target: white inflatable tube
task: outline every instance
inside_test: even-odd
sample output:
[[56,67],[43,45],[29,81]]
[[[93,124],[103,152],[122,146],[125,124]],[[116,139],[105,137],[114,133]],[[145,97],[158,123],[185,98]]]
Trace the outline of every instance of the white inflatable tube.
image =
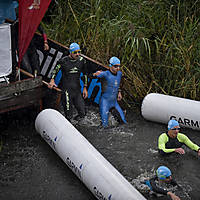
[[167,124],[170,119],[175,119],[179,122],[180,126],[196,129],[200,130],[200,102],[183,98],[160,94],[155,93],[151,93],[146,96],[143,100],[142,104],[141,111],[143,117],[148,120]]
[[39,113],[36,119],[35,124],[36,129],[38,133],[40,133],[43,138],[54,150],[62,159],[66,164],[76,175],[88,188],[95,196],[98,200],[146,200],[124,177],[102,156],[79,132],[71,123],[67,121],[65,117],[57,111],[52,109],[46,109]]

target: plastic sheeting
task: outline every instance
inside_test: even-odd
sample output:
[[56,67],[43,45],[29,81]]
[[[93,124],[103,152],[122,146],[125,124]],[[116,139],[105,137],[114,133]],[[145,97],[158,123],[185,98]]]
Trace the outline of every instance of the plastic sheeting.
[[12,73],[12,60],[11,43],[11,34],[10,25],[8,24],[0,24],[0,77],[7,76]]

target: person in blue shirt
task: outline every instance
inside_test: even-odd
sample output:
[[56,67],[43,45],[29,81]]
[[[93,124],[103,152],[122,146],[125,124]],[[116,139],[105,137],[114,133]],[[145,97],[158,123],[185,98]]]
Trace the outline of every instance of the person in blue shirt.
[[180,187],[177,183],[172,177],[172,175],[171,171],[168,167],[164,166],[160,166],[156,171],[156,175],[152,178],[149,178],[151,179],[145,181],[145,184],[149,187],[150,191],[150,194],[158,197],[164,195],[170,196],[172,200],[180,200],[180,198],[166,188],[169,186],[177,187],[181,188]]
[[109,61],[109,66],[110,66],[109,70],[103,71],[98,71],[92,74],[96,77],[101,78],[102,90],[102,94],[100,100],[100,113],[102,125],[104,127],[108,127],[108,124],[109,112],[111,108],[115,108],[118,112],[121,118],[122,122],[127,123],[123,112],[121,108],[118,103],[118,99],[120,101],[122,98],[121,90],[120,89],[120,85],[122,74],[120,70],[120,60],[116,57],[111,57]]
[[16,20],[16,10],[15,10],[18,6],[18,2],[14,0],[1,0],[0,5],[0,24],[4,23],[6,19],[15,20]]

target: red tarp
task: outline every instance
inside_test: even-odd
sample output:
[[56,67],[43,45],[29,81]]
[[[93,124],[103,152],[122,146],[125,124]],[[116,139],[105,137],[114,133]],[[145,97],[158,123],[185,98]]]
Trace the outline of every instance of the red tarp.
[[28,47],[33,36],[36,31],[38,26],[44,15],[51,1],[52,0],[19,0],[19,39],[18,37],[19,43],[19,66],[20,64],[22,59]]

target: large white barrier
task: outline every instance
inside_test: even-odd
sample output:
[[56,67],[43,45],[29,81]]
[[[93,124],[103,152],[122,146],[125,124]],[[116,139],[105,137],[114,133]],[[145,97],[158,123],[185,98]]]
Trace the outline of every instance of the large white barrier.
[[146,200],[124,177],[102,156],[79,132],[73,125],[66,120],[64,116],[57,111],[52,109],[46,109],[39,113],[37,117],[35,122],[35,126],[37,131],[62,159],[66,164],[76,175],[88,188],[95,196],[98,200]]
[[159,122],[167,124],[170,119],[175,119],[179,122],[180,126],[186,127],[194,129],[200,129],[200,102],[183,98],[160,94],[155,93],[151,93],[146,96],[143,100],[141,110],[142,116],[146,119],[152,121]]
[[[0,24],[0,78],[3,77],[5,77],[12,73],[12,60],[11,43],[11,34],[10,25],[5,23],[4,24]],[[5,81],[4,79],[0,79],[0,81]]]

